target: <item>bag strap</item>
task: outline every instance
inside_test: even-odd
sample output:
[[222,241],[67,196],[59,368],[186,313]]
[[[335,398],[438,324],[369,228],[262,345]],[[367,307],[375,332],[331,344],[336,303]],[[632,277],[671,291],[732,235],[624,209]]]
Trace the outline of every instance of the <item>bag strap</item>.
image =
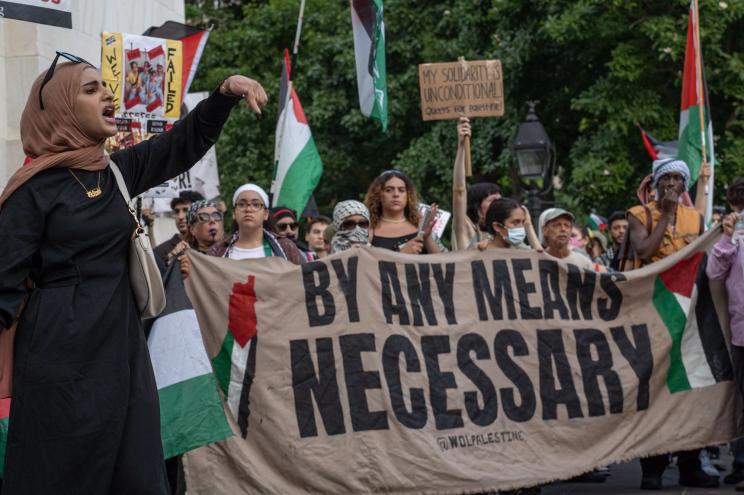
[[120,170],[113,160],[109,160],[109,165],[115,177],[118,187],[128,206],[130,205],[131,199],[123,177]]
[[131,239],[134,239],[138,236],[144,233],[144,230],[137,219],[135,211],[131,205],[131,198],[120,170],[113,160],[109,160],[109,165],[115,177],[119,189],[124,199],[128,209],[136,226]]

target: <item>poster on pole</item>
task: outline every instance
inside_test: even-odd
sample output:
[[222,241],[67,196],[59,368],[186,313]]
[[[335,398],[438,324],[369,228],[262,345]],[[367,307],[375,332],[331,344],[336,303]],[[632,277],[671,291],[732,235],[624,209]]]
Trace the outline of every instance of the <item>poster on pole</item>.
[[123,118],[152,120],[175,119],[179,118],[182,95],[182,45],[180,41],[105,31],[102,35],[102,78],[113,91],[117,117]]
[[428,63],[419,65],[419,76],[422,117],[424,121],[437,120],[457,119],[461,116],[474,117],[493,117],[504,116],[503,72],[500,60],[467,61],[463,60],[449,63]]
[[0,0],[0,18],[11,19],[71,29],[72,27],[72,0],[24,0],[4,1]]

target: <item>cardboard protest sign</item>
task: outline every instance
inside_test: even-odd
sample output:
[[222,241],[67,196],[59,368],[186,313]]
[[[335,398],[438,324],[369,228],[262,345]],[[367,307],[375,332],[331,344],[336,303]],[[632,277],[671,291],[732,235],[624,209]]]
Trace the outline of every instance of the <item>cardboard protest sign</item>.
[[227,403],[228,419],[236,436],[185,454],[184,465],[189,493],[472,493],[511,489],[569,478],[596,467],[630,459],[726,442],[744,433],[725,334],[727,327],[719,317],[726,310],[711,295],[704,273],[704,253],[721,236],[718,228],[669,258],[631,273],[599,274],[530,250],[500,249],[417,256],[373,248],[356,248],[298,267],[278,258],[236,261],[187,252],[193,266],[185,287],[197,313],[206,350]]
[[457,119],[461,116],[474,117],[487,117],[502,116],[504,112],[504,99],[501,60],[463,61],[449,63],[419,64],[419,77],[422,117],[425,121],[434,120]]

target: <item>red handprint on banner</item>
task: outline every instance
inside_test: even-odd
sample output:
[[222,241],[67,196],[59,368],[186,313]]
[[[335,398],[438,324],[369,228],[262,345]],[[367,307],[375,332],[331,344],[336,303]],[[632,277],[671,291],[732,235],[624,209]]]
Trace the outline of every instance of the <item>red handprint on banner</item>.
[[256,335],[257,327],[257,322],[255,309],[256,295],[254,288],[255,282],[255,276],[249,275],[247,283],[234,283],[229,303],[229,329],[238,344],[243,348],[249,340]]

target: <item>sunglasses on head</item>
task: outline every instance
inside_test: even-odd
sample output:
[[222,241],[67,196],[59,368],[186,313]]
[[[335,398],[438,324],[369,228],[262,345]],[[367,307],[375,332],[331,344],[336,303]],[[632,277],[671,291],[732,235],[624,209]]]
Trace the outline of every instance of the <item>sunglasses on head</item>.
[[212,220],[217,221],[223,221],[223,216],[222,212],[216,211],[215,212],[209,213],[205,212],[201,212],[196,214],[196,220],[202,223],[206,223],[212,221]]
[[44,111],[44,107],[42,95],[42,91],[44,87],[51,79],[54,73],[56,65],[60,56],[73,63],[81,63],[89,65],[95,68],[95,66],[89,62],[75,55],[70,54],[65,52],[61,52],[57,51],[54,59],[43,80],[39,89],[39,95],[40,109]]
[[284,223],[276,224],[276,229],[281,232],[283,232],[288,229],[292,230],[296,230],[298,228],[298,224],[297,222],[294,222],[290,223]]
[[346,220],[340,224],[340,230],[349,231],[347,230],[352,230],[358,226],[363,229],[368,229],[370,224],[369,220],[364,219],[359,221],[351,220]]
[[397,169],[390,169],[383,171],[379,176],[380,178],[384,177],[398,175],[404,176],[403,172]]

